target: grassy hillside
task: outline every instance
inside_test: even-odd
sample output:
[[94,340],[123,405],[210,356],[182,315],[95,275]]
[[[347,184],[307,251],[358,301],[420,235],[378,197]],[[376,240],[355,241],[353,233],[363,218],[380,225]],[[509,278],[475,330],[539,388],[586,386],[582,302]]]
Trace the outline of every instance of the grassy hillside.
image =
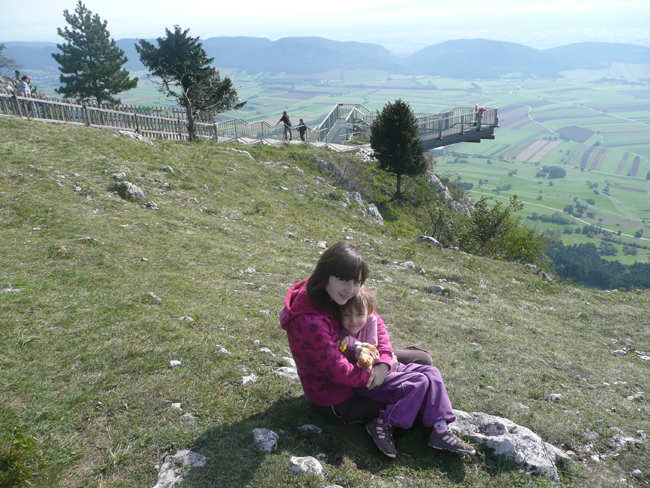
[[[638,430],[650,431],[648,401],[627,398],[648,389],[648,363],[633,352],[621,357],[611,352],[629,346],[642,351],[650,350],[650,292],[604,292],[545,282],[519,265],[429,247],[414,237],[395,237],[389,229],[368,223],[353,206],[343,207],[340,191],[319,182],[315,159],[350,158],[307,147],[245,148],[255,158],[212,143],[155,143],[155,148],[109,131],[0,118],[0,462],[11,462],[13,476],[30,480],[34,486],[90,487],[151,487],[157,482],[157,467],[165,455],[187,447],[207,456],[207,467],[193,469],[184,486],[263,487],[294,486],[389,486],[492,487],[553,486],[548,479],[530,476],[483,450],[472,461],[424,449],[425,434],[418,430],[398,436],[399,457],[393,462],[382,457],[360,427],[341,428],[310,413],[299,385],[272,374],[289,350],[277,317],[289,284],[308,275],[322,250],[318,243],[350,239],[361,249],[371,268],[370,285],[378,290],[379,309],[397,347],[417,343],[431,351],[456,408],[505,416],[538,432],[546,441],[577,453],[561,474],[564,487],[610,487],[627,478],[628,485],[648,486],[647,443],[617,452],[608,443],[615,433],[638,437]],[[296,477],[288,468],[289,456],[325,454],[326,481]],[[122,171],[146,193],[143,202],[124,201],[113,190],[112,174]],[[267,456],[255,452],[251,431],[260,426],[280,433],[279,450]],[[296,428],[308,422],[323,427],[323,435],[307,438]],[[426,287],[437,283],[453,290],[450,297],[429,294]],[[197,420],[189,423],[170,407],[177,402]],[[241,377],[255,373],[259,381],[243,386]],[[558,403],[542,400],[551,393],[563,394]],[[142,203],[152,201],[158,209],[146,208]],[[416,270],[399,264],[411,260]],[[641,481],[630,473],[642,469]],[[171,369],[170,360],[183,362]]]

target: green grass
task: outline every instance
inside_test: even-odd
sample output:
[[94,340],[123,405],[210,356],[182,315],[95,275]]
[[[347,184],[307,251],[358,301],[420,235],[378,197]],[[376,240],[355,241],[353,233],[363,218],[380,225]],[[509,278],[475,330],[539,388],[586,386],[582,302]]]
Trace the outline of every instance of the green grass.
[[[340,486],[551,487],[549,479],[529,476],[483,449],[473,461],[424,449],[425,433],[417,429],[398,437],[399,458],[392,462],[380,456],[360,426],[339,427],[310,412],[299,386],[273,375],[280,357],[290,353],[278,316],[288,286],[309,274],[321,251],[318,240],[331,244],[349,235],[370,263],[370,285],[378,290],[379,309],[397,347],[417,343],[431,351],[456,408],[505,416],[536,431],[547,441],[578,454],[561,472],[563,487],[612,486],[623,476],[634,485],[633,469],[647,470],[647,444],[615,454],[607,445],[616,428],[633,437],[639,429],[650,432],[648,405],[626,397],[647,388],[648,365],[635,354],[616,356],[611,351],[629,344],[642,351],[649,351],[650,292],[597,291],[543,280],[520,265],[428,247],[380,190],[373,197],[393,218],[384,228],[370,223],[353,208],[344,208],[336,192],[317,182],[316,158],[357,166],[392,187],[395,182],[347,156],[307,147],[244,147],[255,159],[211,143],[157,143],[154,148],[109,131],[0,118],[0,382],[0,463],[11,458],[15,472],[36,486],[99,487],[154,486],[163,456],[188,447],[208,457],[208,466],[190,471],[184,486]],[[289,455],[312,455],[325,452],[326,482],[295,477],[288,469]],[[113,194],[111,174],[123,170],[159,208],[152,210]],[[263,456],[255,452],[251,432],[254,427],[269,427],[281,435],[277,452]],[[450,298],[427,294],[426,287],[437,282],[454,289]],[[175,401],[198,419],[195,424],[183,422],[169,407]],[[302,437],[296,427],[308,422],[325,430],[319,437]],[[259,377],[258,383],[242,387],[242,366]],[[541,400],[549,393],[563,393],[559,404]],[[395,265],[412,260],[423,274]],[[7,456],[4,440],[23,446]],[[595,464],[585,445],[604,457]],[[160,305],[150,304],[149,291],[163,299]],[[231,356],[215,353],[217,344],[230,350]],[[181,367],[169,368],[172,358],[183,361]],[[167,164],[175,168],[173,175],[159,170]],[[258,350],[269,346],[276,358]],[[19,292],[1,292],[10,284]]]

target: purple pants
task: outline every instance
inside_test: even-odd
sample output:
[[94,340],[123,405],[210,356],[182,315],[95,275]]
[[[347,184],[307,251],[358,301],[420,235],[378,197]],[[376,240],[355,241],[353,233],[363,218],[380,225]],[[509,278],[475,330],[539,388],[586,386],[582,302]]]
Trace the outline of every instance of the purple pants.
[[448,423],[453,422],[456,418],[452,411],[452,407],[441,374],[438,369],[432,366],[412,363],[407,365],[399,363],[396,371],[388,374],[381,385],[373,389],[361,388],[357,390],[360,396],[385,404],[378,414],[384,421],[398,428],[407,429],[411,428],[416,419],[420,414],[423,425],[431,429],[436,421],[444,420]]

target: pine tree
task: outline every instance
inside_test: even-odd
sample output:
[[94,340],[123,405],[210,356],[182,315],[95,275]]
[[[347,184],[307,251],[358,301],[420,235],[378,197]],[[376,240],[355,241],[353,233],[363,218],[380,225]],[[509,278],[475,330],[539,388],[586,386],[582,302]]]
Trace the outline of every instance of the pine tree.
[[51,55],[59,64],[61,86],[55,90],[65,97],[83,100],[94,98],[99,105],[103,102],[121,103],[111,95],[137,87],[137,78],[130,79],[128,70],[122,68],[127,61],[125,54],[110,37],[106,21],[102,21],[98,14],[94,14],[79,0],[73,15],[64,9],[64,17],[69,26],[57,29],[59,36],[65,39],[66,43],[56,45],[61,52]]
[[418,136],[418,129],[417,120],[407,103],[399,99],[392,103],[387,103],[372,124],[370,142],[381,168],[389,171],[397,176],[396,198],[401,198],[401,175],[414,176],[424,173],[427,167],[423,146]]
[[160,79],[160,91],[176,99],[186,110],[189,139],[194,140],[196,136],[195,118],[202,112],[212,112],[216,113],[240,108],[247,102],[239,102],[237,93],[228,77],[222,80],[217,70],[210,66],[214,58],[208,58],[198,37],[194,38],[188,35],[189,29],[183,30],[176,25],[173,32],[166,28],[166,37],[157,39],[158,48],[145,40],[139,40],[135,47],[140,56],[141,62],[149,69],[152,74]]

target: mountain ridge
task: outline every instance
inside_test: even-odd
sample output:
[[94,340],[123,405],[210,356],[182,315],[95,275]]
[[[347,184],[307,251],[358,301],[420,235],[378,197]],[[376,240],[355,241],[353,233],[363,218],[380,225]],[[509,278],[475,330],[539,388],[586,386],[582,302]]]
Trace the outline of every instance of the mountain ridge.
[[[201,41],[208,56],[213,57],[215,66],[226,69],[238,69],[251,73],[263,72],[297,74],[311,74],[337,69],[373,69],[413,75],[425,74],[469,79],[496,78],[513,73],[530,76],[555,77],[564,69],[599,69],[617,62],[633,64],[650,64],[650,47],[632,44],[589,42],[574,43],[547,49],[538,49],[517,43],[478,38],[449,40],[425,47],[406,57],[398,56],[379,44],[350,41],[337,41],[319,37],[287,37],[272,41],[268,38],[241,36],[237,37],[211,37]],[[57,65],[50,55],[57,50],[56,43],[5,42],[6,55],[14,60],[24,69],[57,70]],[[134,46],[138,39],[127,38],[116,41],[128,57],[127,70],[144,71]]]

